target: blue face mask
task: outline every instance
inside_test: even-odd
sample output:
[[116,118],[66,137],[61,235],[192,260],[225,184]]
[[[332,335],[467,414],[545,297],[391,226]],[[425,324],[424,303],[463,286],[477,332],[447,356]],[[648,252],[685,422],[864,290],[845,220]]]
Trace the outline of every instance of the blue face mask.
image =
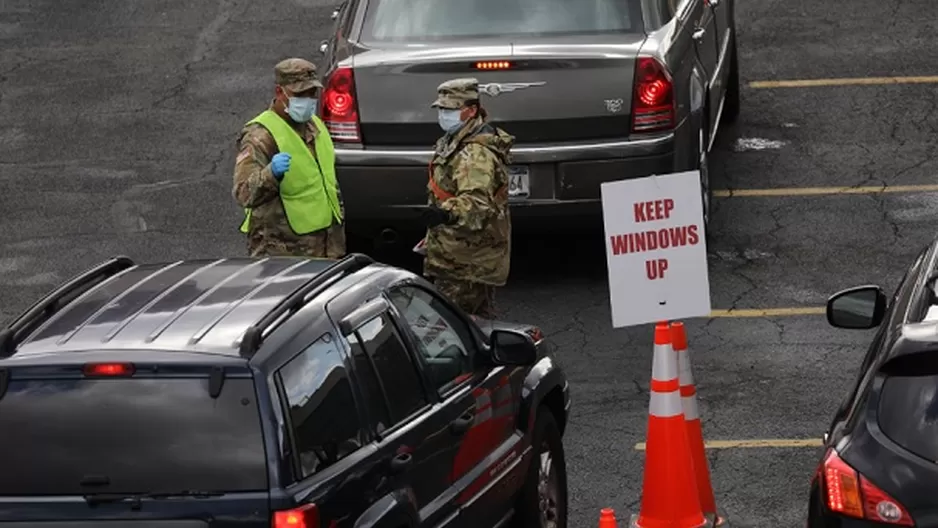
[[462,127],[463,123],[460,117],[461,110],[455,109],[438,109],[438,122],[441,128],[448,134],[454,133]]
[[287,111],[292,120],[298,123],[304,123],[309,121],[316,112],[318,100],[313,98],[303,97],[293,97],[289,99]]

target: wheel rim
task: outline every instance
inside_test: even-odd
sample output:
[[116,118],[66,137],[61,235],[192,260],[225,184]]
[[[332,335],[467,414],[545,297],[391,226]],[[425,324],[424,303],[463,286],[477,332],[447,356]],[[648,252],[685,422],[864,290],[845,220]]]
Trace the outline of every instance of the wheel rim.
[[541,447],[541,451],[539,455],[538,484],[538,503],[542,528],[559,528],[559,479],[554,467],[552,455],[546,441]]
[[703,209],[704,226],[709,225],[710,213],[709,173],[707,152],[704,132],[702,128],[699,133],[699,158],[698,162],[700,175],[702,205]]

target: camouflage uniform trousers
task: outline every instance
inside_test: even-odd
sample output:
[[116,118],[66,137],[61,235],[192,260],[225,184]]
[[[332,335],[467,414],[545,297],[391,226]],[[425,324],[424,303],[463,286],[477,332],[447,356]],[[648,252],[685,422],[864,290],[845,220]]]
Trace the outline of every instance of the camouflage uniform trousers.
[[339,259],[346,255],[346,240],[345,227],[343,223],[335,223],[328,228],[305,235],[285,237],[279,232],[266,232],[262,228],[251,232],[248,237],[247,244],[248,254],[253,257],[292,256],[319,258]]
[[438,291],[468,314],[487,319],[495,319],[495,306],[494,297],[496,288],[492,285],[464,280],[435,277],[432,280]]

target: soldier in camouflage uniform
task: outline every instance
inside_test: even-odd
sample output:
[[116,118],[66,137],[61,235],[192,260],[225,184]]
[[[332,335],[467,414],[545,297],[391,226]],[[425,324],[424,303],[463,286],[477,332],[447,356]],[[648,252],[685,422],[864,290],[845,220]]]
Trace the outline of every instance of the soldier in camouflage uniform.
[[[275,65],[275,95],[267,112],[243,126],[238,141],[239,152],[234,169],[233,197],[247,213],[241,229],[247,236],[248,253],[252,256],[274,256],[278,255],[341,258],[346,252],[343,203],[335,177],[334,152],[329,134],[315,112],[322,83],[317,79],[315,65],[305,60],[293,57]],[[309,216],[303,209],[312,205],[320,211],[312,221],[302,216]],[[280,146],[292,145],[294,154],[282,153]],[[305,164],[305,179],[300,179],[299,166]],[[290,184],[290,196],[282,190]],[[313,159],[300,151],[307,148]],[[332,209],[332,214],[325,213],[324,209]],[[308,229],[296,229],[298,225]]]
[[494,319],[494,289],[506,283],[510,268],[511,228],[508,204],[508,175],[506,170],[514,137],[489,123],[486,112],[479,104],[478,80],[474,79],[455,79],[443,83],[437,88],[438,98],[431,106],[438,109],[440,125],[445,134],[436,144],[429,170],[428,205],[423,214],[427,228],[424,273],[441,292],[470,314]]

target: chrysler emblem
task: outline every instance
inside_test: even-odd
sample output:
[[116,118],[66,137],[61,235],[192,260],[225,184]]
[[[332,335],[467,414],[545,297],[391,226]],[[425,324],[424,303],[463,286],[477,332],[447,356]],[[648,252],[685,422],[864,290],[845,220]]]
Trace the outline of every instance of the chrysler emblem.
[[519,83],[491,83],[479,85],[479,92],[494,98],[502,93],[510,92],[531,87],[543,86],[547,83],[542,81],[541,82]]

